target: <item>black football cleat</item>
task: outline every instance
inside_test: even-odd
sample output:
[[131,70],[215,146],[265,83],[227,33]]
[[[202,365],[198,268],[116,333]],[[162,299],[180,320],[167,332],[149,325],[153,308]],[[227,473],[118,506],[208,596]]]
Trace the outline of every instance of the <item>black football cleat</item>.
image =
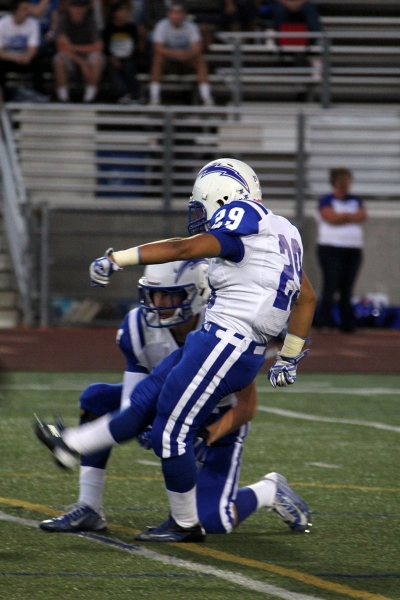
[[91,507],[80,502],[78,502],[67,509],[67,512],[60,516],[43,521],[39,525],[40,529],[49,532],[64,532],[68,533],[82,531],[93,531],[95,532],[107,530],[107,525],[103,509],[98,512],[94,511]]
[[36,436],[52,453],[57,466],[64,470],[71,470],[77,467],[80,463],[80,455],[76,452],[72,450],[66,445],[61,436],[61,433],[64,427],[59,420],[56,424],[50,424],[42,421],[35,415],[37,422],[35,423],[34,430]]
[[141,533],[136,535],[134,539],[139,541],[160,542],[191,543],[195,543],[204,542],[206,537],[205,532],[200,524],[195,525],[189,528],[184,528],[177,524],[171,516],[169,519],[157,527],[150,527]]

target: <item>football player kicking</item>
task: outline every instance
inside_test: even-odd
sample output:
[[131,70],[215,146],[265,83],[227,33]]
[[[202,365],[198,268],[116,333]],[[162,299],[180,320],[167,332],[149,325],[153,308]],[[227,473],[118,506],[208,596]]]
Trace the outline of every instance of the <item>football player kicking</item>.
[[[63,430],[45,423],[37,424],[35,435],[48,446],[60,463],[70,467],[79,455],[86,456],[135,437],[152,422],[152,443],[155,453],[160,457],[170,506],[170,517],[168,521],[139,535],[138,539],[159,542],[199,542],[206,538],[197,507],[197,473],[194,443],[198,430],[223,398],[248,386],[255,378],[263,362],[268,341],[288,326],[282,349],[267,376],[272,386],[286,386],[295,382],[297,365],[306,353],[303,346],[310,329],[317,299],[309,280],[302,271],[303,248],[299,232],[289,221],[272,213],[262,205],[261,188],[255,172],[246,164],[235,159],[219,159],[204,166],[197,175],[189,205],[189,238],[164,240],[117,252],[107,251],[105,256],[95,260],[89,268],[93,285],[106,285],[114,272],[128,265],[165,263],[173,261],[209,258],[209,279],[211,294],[202,328],[189,333],[184,346],[176,350],[159,364],[148,377],[138,383],[132,393],[129,407],[115,416],[106,415],[94,422]],[[292,520],[302,531],[308,530],[309,511],[306,504],[304,510],[293,511]],[[275,475],[276,495],[286,497],[286,481]]]
[[[139,381],[148,375],[159,362],[184,343],[189,332],[200,328],[204,319],[205,308],[210,292],[207,281],[207,263],[204,259],[148,266],[139,282],[139,294],[141,306],[130,311],[122,322],[117,335],[117,342],[127,361],[123,384],[94,383],[85,389],[80,398],[81,423],[90,422],[105,414],[128,406],[131,392]],[[291,511],[301,510],[306,513],[305,503],[287,485],[285,498],[276,494],[276,477],[283,483],[283,476],[272,472],[253,485],[238,490],[243,445],[250,428],[249,422],[256,412],[257,400],[254,383],[247,388],[220,401],[196,441],[196,457],[199,470],[197,481],[197,504],[201,523],[207,533],[227,533],[261,506],[273,509],[293,528],[298,526],[291,517]],[[79,500],[64,515],[41,522],[39,528],[51,532],[102,531],[107,527],[102,505],[106,466],[111,449],[81,459]],[[140,444],[147,448],[151,447],[150,430],[139,436]]]

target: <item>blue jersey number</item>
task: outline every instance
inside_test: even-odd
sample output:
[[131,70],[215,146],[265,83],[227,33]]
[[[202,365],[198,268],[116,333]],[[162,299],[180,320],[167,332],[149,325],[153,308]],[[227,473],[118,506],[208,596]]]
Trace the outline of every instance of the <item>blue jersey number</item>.
[[284,265],[280,278],[279,285],[273,305],[276,308],[286,311],[290,304],[290,310],[292,307],[294,302],[300,292],[292,289],[288,289],[287,285],[289,281],[294,281],[295,271],[299,280],[301,283],[302,266],[301,249],[296,239],[291,238],[291,246],[283,234],[279,234],[279,248],[281,254],[287,254],[288,264]]

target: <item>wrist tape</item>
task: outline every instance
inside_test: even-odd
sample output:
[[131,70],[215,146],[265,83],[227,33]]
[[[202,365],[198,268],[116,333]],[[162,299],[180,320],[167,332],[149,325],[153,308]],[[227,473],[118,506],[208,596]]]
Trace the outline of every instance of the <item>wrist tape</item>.
[[293,357],[297,356],[301,352],[305,342],[305,339],[289,333],[287,333],[285,337],[284,343],[282,348],[279,353],[281,356],[288,357]]
[[113,258],[117,265],[121,267],[132,265],[136,265],[140,264],[140,247],[134,247],[129,249],[121,251],[113,252]]

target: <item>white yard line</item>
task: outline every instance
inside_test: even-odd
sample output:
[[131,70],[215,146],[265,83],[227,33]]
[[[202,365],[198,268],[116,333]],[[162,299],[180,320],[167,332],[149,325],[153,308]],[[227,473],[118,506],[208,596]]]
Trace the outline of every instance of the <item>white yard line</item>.
[[[125,543],[119,540],[91,533],[78,534],[88,539],[150,560],[160,562],[164,564],[200,573],[211,575],[254,591],[264,594],[268,594],[284,600],[322,600],[321,598],[289,591],[282,588],[264,583],[243,575],[211,566],[199,564],[191,561],[176,558],[171,556],[163,555],[151,550]],[[27,526],[38,527],[39,521],[24,519],[0,511],[0,520],[12,522]]]
[[89,380],[87,383],[83,382],[80,384],[57,385],[41,384],[8,384],[0,385],[0,390],[25,391],[33,391],[58,392],[83,391],[83,389],[89,385]]
[[312,385],[299,385],[297,383],[293,386],[289,386],[280,390],[275,389],[270,386],[257,386],[257,391],[265,393],[275,393],[278,391],[284,391],[285,393],[304,394],[341,394],[366,396],[381,395],[400,395],[400,389],[396,388],[338,388],[328,387],[327,383],[319,384],[315,383]]
[[0,511],[0,520],[4,521],[15,522],[25,526],[38,527],[38,525],[39,521],[27,519],[22,518],[11,515],[8,514],[2,511]]
[[312,466],[314,466],[324,468],[338,469],[341,468],[341,465],[338,465],[320,462],[306,462],[305,465]]
[[[383,395],[400,395],[400,388],[333,388],[329,382],[317,382],[306,384],[297,383],[293,386],[290,386],[281,390],[276,390],[269,386],[257,386],[257,391],[265,393],[276,393],[283,390],[285,393],[304,394],[341,394],[366,396]],[[63,392],[69,392],[82,391],[90,382],[89,381],[76,384],[61,384],[57,385],[51,384],[8,384],[0,385],[0,390],[21,391]]]
[[378,429],[399,432],[400,434],[400,426],[394,426],[377,422],[373,422],[351,419],[334,418],[302,413],[268,406],[264,406],[258,405],[258,411],[275,414],[286,417],[291,418],[311,421],[320,422],[336,423],[369,427]]

